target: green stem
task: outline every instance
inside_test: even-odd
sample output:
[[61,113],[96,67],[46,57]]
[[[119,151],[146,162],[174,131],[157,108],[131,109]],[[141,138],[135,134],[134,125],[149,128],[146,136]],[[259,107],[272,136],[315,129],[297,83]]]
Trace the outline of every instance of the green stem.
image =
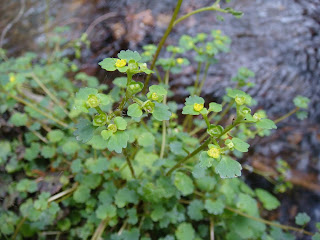
[[[234,102],[233,99],[228,105],[225,110],[224,110],[220,116],[220,119],[213,124],[216,125],[217,125],[227,113],[228,113]],[[205,132],[199,139],[199,141],[203,141],[207,135],[207,132]]]
[[52,202],[62,197],[71,193],[77,189],[78,185],[77,183],[71,188],[56,194],[52,196],[48,199],[48,203]]
[[214,240],[214,221],[212,216],[210,216],[210,240]]
[[137,97],[133,97],[132,100],[137,103],[141,106],[145,103],[138,98]]
[[274,122],[275,124],[280,122],[285,119],[297,112],[297,111],[301,108],[297,107],[296,108],[292,110],[288,113],[284,115],[283,116],[278,118],[279,119],[274,120]]
[[201,62],[198,62],[198,65],[196,75],[196,79],[194,85],[194,91],[192,95],[195,95],[196,94],[199,82],[201,67]]
[[17,96],[13,95],[9,93],[7,93],[10,97],[27,106],[44,116],[60,125],[65,128],[70,128],[67,124],[54,117],[39,109],[37,107],[21,98]]
[[[202,127],[199,127],[195,128],[191,133],[190,131],[190,135],[194,135],[203,129]],[[208,117],[209,121],[211,121],[218,113],[219,112],[215,112]],[[226,103],[224,100],[221,104],[223,108]]]
[[206,123],[208,129],[210,126],[210,122],[209,122],[207,114],[202,114],[203,117]]
[[227,206],[225,208],[232,212],[236,213],[237,214],[253,220],[256,221],[264,223],[268,225],[280,228],[286,230],[290,230],[303,233],[304,234],[312,236],[314,234],[312,233],[302,229],[290,226],[280,224],[276,223],[260,218],[249,215],[238,210]]
[[62,109],[67,116],[69,116],[69,112],[67,111],[63,105],[55,96],[41,81],[33,72],[31,75],[31,76],[34,80],[41,88],[52,100],[54,102]]
[[[166,176],[170,176],[171,173],[182,165],[182,164],[201,151],[206,147],[208,146],[208,145],[211,141],[211,137],[209,137],[201,146],[196,149],[191,153],[189,155],[182,159],[167,172]],[[229,125],[218,137],[217,135],[217,139],[219,138],[228,132],[233,128],[239,124],[235,120],[235,123],[231,125]]]
[[128,72],[127,75],[127,86],[125,96],[122,100],[118,108],[121,113],[126,103],[129,98],[129,93],[130,95],[128,88],[128,87],[130,84],[132,80],[132,73]]
[[159,83],[162,83],[162,79],[158,69],[157,67],[154,67],[154,70],[158,79]]
[[234,104],[234,100],[231,100],[231,101],[227,106],[223,112],[221,113],[220,118],[220,119],[213,124],[217,125],[219,122],[220,124],[220,122],[223,118],[229,111],[233,105]]
[[200,13],[206,11],[216,11],[226,13],[228,13],[229,12],[225,10],[220,8],[218,4],[216,3],[212,5],[213,6],[201,8],[193,11],[181,17],[174,22],[173,26],[177,25],[177,24],[191,16],[195,14]]
[[206,80],[208,71],[210,64],[208,61],[205,66],[205,69],[202,81],[201,81],[198,91],[198,92],[199,97],[202,91],[203,86]]
[[[150,68],[152,70],[154,69],[156,61],[165,42],[173,27],[182,3],[184,1],[182,0],[178,0],[178,1],[171,19],[166,31],[163,36],[159,43],[155,54],[152,61]],[[151,76],[151,74],[149,74],[146,79],[144,86],[144,88],[142,92],[145,93],[148,87]]]
[[182,159],[175,165],[166,173],[166,176],[170,176],[172,172],[181,166],[181,165],[192,157],[194,156],[201,151],[211,142],[211,138],[208,138],[201,146],[196,149],[191,153],[189,155]]
[[95,107],[96,111],[101,115],[105,114],[99,106]]
[[[288,113],[280,117],[275,120],[274,121],[275,125],[276,124],[284,120],[292,115],[298,111],[301,108],[297,107],[296,108],[292,110]],[[253,133],[254,136],[259,133],[259,132],[263,130],[264,129],[259,129],[254,132]]]
[[[164,155],[166,143],[166,132],[167,134],[166,123],[168,121],[163,120],[165,121],[162,121],[162,140],[160,154],[160,159],[162,159]],[[168,86],[169,84],[169,73],[170,73],[168,69],[165,74],[165,85]],[[165,104],[166,106],[167,100],[167,96],[165,95],[163,100],[163,104]]]
[[108,217],[107,219],[102,220],[99,225],[95,232],[94,233],[91,239],[92,240],[99,240],[101,237],[103,233],[103,232],[107,225],[109,221]]
[[125,148],[123,151],[126,158],[127,163],[128,165],[133,178],[136,179],[136,177],[133,166],[132,165],[131,161],[127,152]]
[[25,221],[27,220],[27,217],[23,217],[25,218],[22,218],[18,224],[12,237],[12,240],[16,239],[17,236],[20,230],[20,229]]

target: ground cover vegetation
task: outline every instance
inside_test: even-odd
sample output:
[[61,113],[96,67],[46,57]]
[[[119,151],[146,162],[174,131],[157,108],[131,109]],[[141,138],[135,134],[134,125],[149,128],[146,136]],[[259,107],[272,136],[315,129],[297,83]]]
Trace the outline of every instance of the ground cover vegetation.
[[[167,58],[157,58],[172,28],[191,15],[205,11],[215,11],[240,17],[242,13],[229,8],[221,9],[218,1],[211,6],[200,9],[176,19],[182,1],[179,0],[169,26],[158,46],[146,45],[141,53],[129,50],[121,50],[116,57],[103,59],[99,64],[107,72],[119,71],[123,76],[114,78],[112,87],[100,83],[96,78],[79,71],[74,61],[64,56],[64,48],[74,48],[76,58],[81,56],[81,47],[89,44],[85,35],[75,42],[67,43],[61,35],[65,29],[56,29],[56,36],[50,39],[51,54],[44,58],[34,53],[28,53],[16,58],[9,58],[1,51],[0,73],[1,89],[1,114],[8,120],[3,128],[10,128],[8,135],[0,144],[1,189],[0,232],[2,239],[110,239],[114,240],[157,239],[167,240],[234,239],[295,239],[296,235],[312,235],[313,240],[320,239],[320,233],[311,233],[303,229],[311,219],[306,213],[299,213],[295,218],[296,226],[289,226],[264,219],[260,215],[278,208],[281,204],[272,193],[260,188],[254,189],[247,185],[243,176],[241,161],[250,148],[249,141],[254,138],[272,134],[277,128],[276,124],[293,115],[301,119],[307,118],[308,99],[299,95],[292,102],[293,110],[272,121],[267,116],[267,111],[260,109],[258,103],[244,91],[252,86],[253,72],[243,67],[237,70],[225,92],[221,102],[206,102],[200,95],[206,80],[208,69],[217,62],[221,54],[228,54],[231,40],[219,30],[213,30],[193,36],[183,35],[175,46],[166,46]],[[170,79],[192,63],[197,69],[194,85],[189,87],[190,96],[186,98],[182,110],[174,100],[174,93],[170,88]],[[279,193],[291,188],[291,184],[285,181],[285,175],[290,166],[282,159],[278,164],[279,177],[276,182],[274,192]],[[137,74],[147,76],[144,82],[134,80]],[[158,82],[148,84],[153,73]]]

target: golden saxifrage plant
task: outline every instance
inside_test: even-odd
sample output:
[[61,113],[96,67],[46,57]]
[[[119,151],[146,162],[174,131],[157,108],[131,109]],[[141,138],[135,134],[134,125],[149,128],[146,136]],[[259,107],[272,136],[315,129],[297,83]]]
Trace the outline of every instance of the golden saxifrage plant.
[[[191,15],[209,10],[232,14],[238,17],[242,14],[230,8],[221,9],[218,1],[209,7],[202,8],[176,19],[182,1],[179,0],[168,28],[158,46],[145,45],[141,54],[130,50],[121,50],[116,58],[106,58],[98,64],[107,71],[118,71],[124,75],[114,79],[112,88],[104,84],[100,84],[97,79],[80,72],[72,61],[61,54],[66,46],[58,33],[51,41],[54,50],[48,59],[41,59],[33,52],[17,58],[6,58],[5,51],[1,51],[0,73],[1,89],[1,114],[9,119],[6,127],[13,128],[13,134],[0,141],[0,166],[3,170],[0,194],[2,201],[0,233],[3,239],[108,239],[116,240],[157,239],[165,240],[233,239],[295,239],[291,231],[312,236],[314,240],[319,239],[320,233],[313,234],[303,229],[311,219],[306,213],[298,213],[295,223],[301,227],[288,226],[261,218],[261,212],[271,211],[279,207],[280,203],[269,191],[260,188],[253,189],[245,183],[240,161],[251,145],[247,142],[252,138],[271,134],[277,123],[296,113],[299,118],[305,118],[309,100],[301,96],[295,97],[292,111],[273,121],[269,119],[263,110],[253,111],[256,101],[242,89],[254,86],[250,80],[255,74],[246,68],[240,68],[232,79],[236,87],[227,89],[222,102],[207,102],[200,96],[210,67],[216,63],[220,54],[225,54],[229,51],[230,39],[219,30],[213,30],[208,33],[200,33],[195,36],[183,35],[176,46],[167,46],[168,58],[158,58],[161,49],[172,28]],[[195,84],[187,89],[190,93],[181,110],[174,99],[169,82],[170,78],[191,64],[195,64],[197,68]],[[275,186],[275,192],[285,192],[291,185],[284,180],[288,165],[280,160],[278,169],[281,177]],[[81,55],[80,46],[87,43],[85,34],[79,41],[75,42],[77,57]],[[135,74],[144,74],[148,76],[145,82],[135,81]],[[154,73],[159,83],[150,85],[149,77]],[[230,113],[236,115],[231,123],[225,120]]]

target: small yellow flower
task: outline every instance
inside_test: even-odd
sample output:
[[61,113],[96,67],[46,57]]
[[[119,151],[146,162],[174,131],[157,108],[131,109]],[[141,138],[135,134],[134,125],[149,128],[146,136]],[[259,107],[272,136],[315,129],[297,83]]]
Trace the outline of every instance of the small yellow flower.
[[201,104],[195,103],[193,107],[195,111],[199,112],[204,108],[204,104]]
[[183,58],[177,58],[176,60],[179,65],[180,65],[184,62]]
[[221,153],[220,149],[214,146],[210,148],[207,152],[208,156],[213,158],[217,158],[216,159],[220,157],[220,153]]
[[221,30],[216,30],[216,32],[217,34],[221,34]]
[[9,78],[9,81],[12,83],[16,81],[16,79],[15,75],[11,74]]
[[127,63],[125,59],[118,59],[115,64],[116,67],[119,68],[124,67],[126,64]]
[[157,101],[159,98],[158,94],[154,92],[153,94],[152,92],[152,97],[151,95],[152,100]]

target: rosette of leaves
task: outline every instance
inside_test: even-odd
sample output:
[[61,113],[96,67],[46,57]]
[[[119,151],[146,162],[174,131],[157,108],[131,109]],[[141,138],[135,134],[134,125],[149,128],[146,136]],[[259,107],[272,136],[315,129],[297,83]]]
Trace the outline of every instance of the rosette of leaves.
[[120,72],[129,72],[132,74],[140,73],[143,72],[147,74],[153,73],[153,71],[147,68],[147,67],[146,63],[140,61],[142,60],[142,59],[139,53],[135,51],[127,50],[123,50],[118,54],[118,58],[106,58],[102,61],[99,64],[102,68],[108,71],[113,71],[117,70]]
[[125,131],[127,127],[127,123],[125,119],[121,117],[115,117],[113,120],[114,123],[110,123],[107,128],[107,129],[101,131],[101,135],[103,139],[107,141],[106,145],[109,150],[112,151],[117,151],[115,152],[120,153],[122,152],[122,148],[126,148],[129,137],[127,133]]

